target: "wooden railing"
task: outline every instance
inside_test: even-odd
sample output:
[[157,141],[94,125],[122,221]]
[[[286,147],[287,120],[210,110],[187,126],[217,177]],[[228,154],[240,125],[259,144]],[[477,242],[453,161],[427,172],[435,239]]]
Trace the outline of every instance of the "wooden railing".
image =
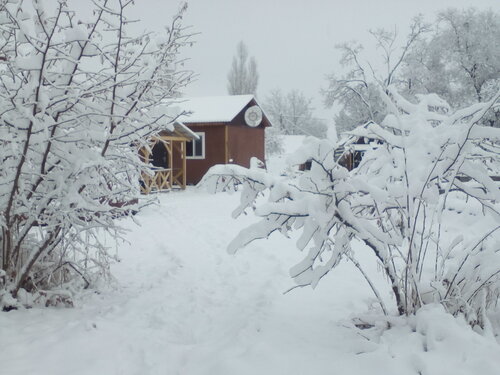
[[174,187],[185,189],[185,184],[183,178],[183,173],[182,169],[159,169],[155,168],[153,177],[143,173],[141,184],[141,193],[148,194],[153,191],[165,191],[170,190]]
[[154,175],[152,176],[145,174],[142,175],[141,192],[144,194],[148,194],[152,191],[159,191],[170,190],[173,184],[172,181],[172,169],[154,169]]

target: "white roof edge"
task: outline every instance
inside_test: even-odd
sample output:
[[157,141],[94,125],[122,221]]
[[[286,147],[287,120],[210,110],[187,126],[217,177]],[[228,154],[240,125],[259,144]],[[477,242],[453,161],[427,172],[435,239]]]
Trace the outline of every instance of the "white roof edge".
[[182,122],[178,120],[177,119],[174,123],[174,127],[175,125],[179,125],[183,130],[184,131],[190,135],[194,138],[198,140],[199,139],[200,139],[199,135],[198,135],[189,128]]
[[271,119],[266,113],[264,109],[257,101],[255,97],[255,100],[258,105],[259,104],[259,108],[260,108],[265,118],[266,118],[268,122],[270,127],[273,127],[274,126],[271,120]]

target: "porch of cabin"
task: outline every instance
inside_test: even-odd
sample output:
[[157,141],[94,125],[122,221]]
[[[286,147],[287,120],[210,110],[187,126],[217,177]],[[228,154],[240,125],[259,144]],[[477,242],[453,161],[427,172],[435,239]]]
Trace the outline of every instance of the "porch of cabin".
[[191,140],[189,138],[178,136],[160,135],[151,138],[149,142],[149,149],[146,147],[142,147],[139,152],[140,156],[143,161],[151,166],[152,175],[145,173],[142,174],[142,178],[140,182],[141,194],[148,194],[155,192],[168,191],[174,189],[185,189],[186,185],[186,142]]

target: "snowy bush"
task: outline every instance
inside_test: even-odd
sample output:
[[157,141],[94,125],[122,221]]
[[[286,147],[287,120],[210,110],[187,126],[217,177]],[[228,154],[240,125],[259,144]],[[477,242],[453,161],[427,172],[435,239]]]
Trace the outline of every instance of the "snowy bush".
[[[50,304],[59,301],[68,305],[68,290],[91,285],[96,277],[108,274],[111,253],[100,241],[99,231],[108,230],[118,234],[114,219],[136,209],[140,173],[145,167],[138,158],[136,145],[174,120],[166,111],[157,105],[162,100],[176,96],[179,88],[189,81],[190,73],[180,70],[179,49],[190,41],[181,24],[185,6],[180,9],[162,35],[143,34],[134,36],[127,33],[131,21],[125,16],[133,5],[133,1],[96,0],[90,22],[68,8],[65,0],[47,3],[33,0],[33,2],[5,1],[0,5],[0,244],[0,308],[16,308],[15,299],[27,293]],[[58,288],[57,297],[47,290]]]
[[[390,87],[388,94],[381,93],[390,113],[380,125],[374,123],[354,131],[354,135],[374,140],[358,168],[349,171],[337,164],[333,157],[336,145],[327,140],[309,140],[295,156],[294,164],[312,160],[312,167],[297,179],[288,179],[270,175],[261,170],[230,166],[215,166],[205,175],[204,182],[213,192],[233,186],[236,181],[241,188],[241,204],[234,212],[235,217],[256,205],[255,214],[263,219],[244,230],[229,244],[229,251],[233,253],[255,239],[265,238],[276,231],[286,235],[293,231],[302,232],[296,246],[301,250],[308,248],[302,261],[291,269],[291,275],[299,286],[314,286],[344,258],[353,261],[360,270],[358,248],[350,245],[355,238],[365,244],[363,251],[371,250],[388,280],[395,303],[394,308],[388,308],[368,276],[363,272],[379,301],[384,313],[413,314],[426,304],[440,303],[453,315],[463,314],[472,326],[488,328],[487,312],[498,302],[500,287],[500,202],[499,184],[490,176],[499,176],[500,159],[500,129],[479,126],[480,121],[493,107],[498,107],[500,92],[489,102],[477,104],[450,114],[448,105],[435,95],[420,96],[418,104],[409,103]],[[265,203],[255,201],[264,191],[269,195]]]

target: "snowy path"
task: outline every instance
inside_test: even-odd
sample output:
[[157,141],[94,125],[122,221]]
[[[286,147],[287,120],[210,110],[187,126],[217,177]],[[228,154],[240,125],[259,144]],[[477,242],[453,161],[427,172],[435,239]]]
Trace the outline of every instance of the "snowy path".
[[[200,192],[189,191],[162,195],[160,206],[148,208],[137,217],[143,226],[137,227],[128,221],[130,244],[121,245],[119,254],[122,261],[114,266],[113,272],[117,280],[116,287],[99,294],[86,295],[74,309],[34,309],[0,314],[0,374],[104,374],[230,375],[243,374],[373,374],[383,369],[384,374],[437,374],[436,369],[442,369],[444,374],[473,374],[472,369],[480,368],[482,374],[495,374],[500,365],[499,347],[478,337],[471,345],[481,348],[481,356],[467,346],[459,359],[451,352],[446,366],[441,364],[440,351],[427,353],[422,352],[421,334],[409,332],[407,326],[392,330],[378,342],[370,342],[348,326],[352,314],[364,312],[372,297],[363,280],[348,264],[341,264],[337,272],[326,277],[314,292],[307,287],[282,295],[292,284],[287,271],[300,256],[293,248],[293,241],[277,236],[250,245],[235,256],[227,255],[225,248],[228,242],[243,226],[251,221],[251,217],[235,221],[230,218],[230,212],[236,206],[237,196],[218,195],[212,196]],[[492,359],[477,364],[480,358]]]

